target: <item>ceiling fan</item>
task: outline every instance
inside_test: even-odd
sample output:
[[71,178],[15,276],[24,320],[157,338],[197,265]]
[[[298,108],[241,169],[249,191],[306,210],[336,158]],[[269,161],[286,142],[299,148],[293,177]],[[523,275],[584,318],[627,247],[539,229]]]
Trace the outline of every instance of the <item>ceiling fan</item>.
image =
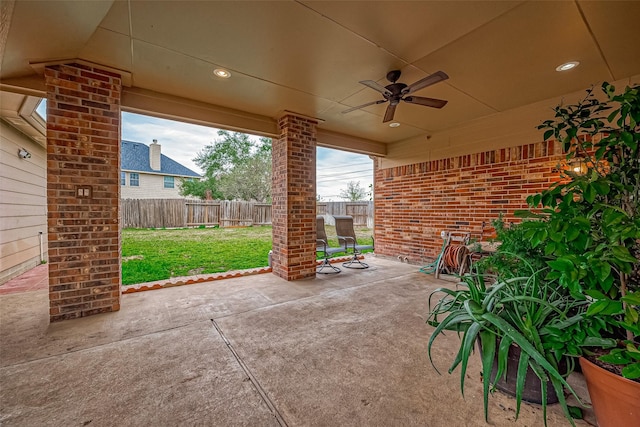
[[389,102],[383,121],[385,123],[393,120],[396,108],[400,101],[435,108],[443,108],[449,101],[438,99],[415,96],[410,94],[449,78],[446,73],[439,71],[428,76],[409,85],[397,82],[401,75],[401,70],[393,70],[387,73],[386,78],[392,83],[384,87],[371,79],[358,82],[383,94],[384,99],[367,103],[342,111],[343,114],[369,106]]

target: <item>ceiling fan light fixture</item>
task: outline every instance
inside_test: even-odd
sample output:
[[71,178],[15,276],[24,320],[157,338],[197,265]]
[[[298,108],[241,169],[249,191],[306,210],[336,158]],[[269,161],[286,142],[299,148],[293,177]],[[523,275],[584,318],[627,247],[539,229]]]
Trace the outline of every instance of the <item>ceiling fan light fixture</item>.
[[221,78],[229,78],[231,75],[231,73],[227,70],[220,68],[218,68],[213,71],[213,73],[214,75]]
[[400,123],[398,122],[393,122],[389,124],[389,127],[394,128],[396,128],[400,126]]
[[571,70],[579,65],[579,62],[577,61],[570,61],[557,66],[555,70],[559,72]]

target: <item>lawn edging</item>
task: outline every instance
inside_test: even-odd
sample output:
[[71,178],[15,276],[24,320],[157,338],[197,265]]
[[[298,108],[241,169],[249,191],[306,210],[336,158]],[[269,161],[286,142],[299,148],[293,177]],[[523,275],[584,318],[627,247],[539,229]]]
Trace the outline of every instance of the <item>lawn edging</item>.
[[[160,289],[208,282],[219,280],[236,278],[273,272],[271,267],[260,267],[251,269],[230,271],[219,273],[196,275],[190,276],[176,277],[168,279],[142,283],[129,285],[121,285],[121,294],[127,294]],[[331,263],[338,262],[343,262],[351,260],[353,256],[346,256],[329,259]],[[317,265],[321,264],[323,260],[318,260]],[[360,260],[365,257],[359,256]]]
[[206,274],[190,276],[176,277],[168,279],[149,282],[130,285],[121,285],[122,294],[134,293],[139,292],[166,288],[207,282],[219,280],[235,278],[259,274],[270,273],[272,270],[270,266],[250,269],[229,271],[220,273]]

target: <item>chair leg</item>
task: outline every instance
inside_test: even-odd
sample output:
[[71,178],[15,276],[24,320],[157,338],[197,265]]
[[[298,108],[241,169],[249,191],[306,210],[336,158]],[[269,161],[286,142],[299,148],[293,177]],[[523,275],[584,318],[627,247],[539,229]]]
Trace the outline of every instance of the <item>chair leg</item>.
[[359,259],[358,258],[359,252],[358,254],[357,252],[353,254],[353,258],[349,261],[342,264],[345,268],[359,269],[363,269],[370,268],[368,264],[363,262]]
[[[332,265],[330,263],[328,258],[325,258],[322,263],[318,268],[317,266],[316,272],[322,274],[333,274],[340,273],[341,269]],[[322,271],[326,268],[328,268],[332,270],[333,271]]]

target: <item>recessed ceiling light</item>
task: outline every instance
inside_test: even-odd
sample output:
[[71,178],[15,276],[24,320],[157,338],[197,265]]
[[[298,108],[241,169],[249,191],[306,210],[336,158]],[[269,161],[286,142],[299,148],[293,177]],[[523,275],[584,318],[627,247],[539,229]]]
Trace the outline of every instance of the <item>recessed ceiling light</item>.
[[215,69],[213,73],[218,77],[223,78],[229,78],[231,75],[231,73],[227,70],[220,68],[216,69]]
[[400,126],[400,123],[396,122],[393,122],[389,124],[389,127],[395,128]]
[[579,63],[578,61],[572,61],[570,62],[564,63],[556,67],[556,71],[560,72],[565,71],[567,71],[576,67],[580,64]]

